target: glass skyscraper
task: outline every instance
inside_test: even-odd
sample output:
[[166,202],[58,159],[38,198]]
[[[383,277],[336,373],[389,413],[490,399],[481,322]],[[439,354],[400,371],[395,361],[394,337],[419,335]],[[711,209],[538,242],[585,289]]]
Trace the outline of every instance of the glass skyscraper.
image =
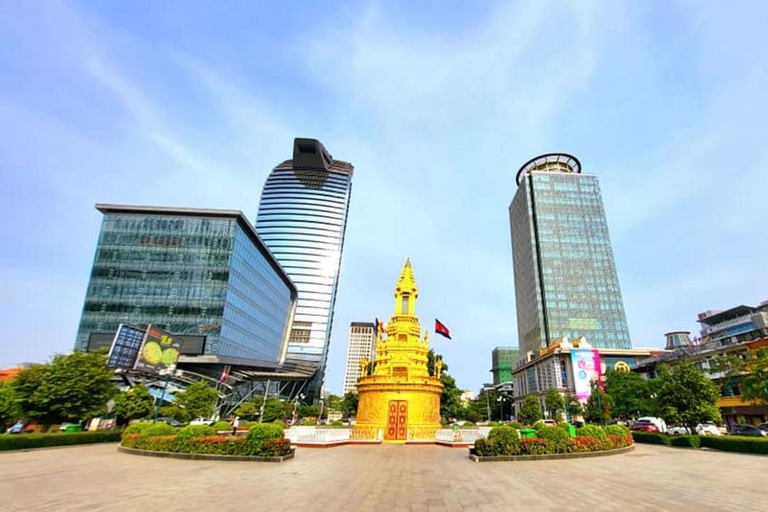
[[333,316],[351,189],[353,165],[333,158],[318,140],[297,138],[294,142],[293,158],[278,165],[270,174],[263,189],[256,224],[256,231],[298,288],[299,294],[292,330],[290,336],[286,362],[295,366],[299,370],[312,371],[314,376],[303,393],[309,398],[318,397],[323,383]]
[[149,324],[154,324],[183,338],[182,354],[213,356],[269,368],[277,368],[285,359],[290,326],[298,291],[258,237],[252,226],[240,211],[107,205],[99,204],[97,208],[104,216],[75,346],[76,350],[87,350],[111,340],[121,322],[144,329]]
[[583,335],[594,348],[632,348],[597,175],[581,174],[581,164],[575,157],[565,154],[548,154],[534,158],[521,167],[517,175],[518,189],[509,208],[511,231],[519,345],[522,353],[538,350],[566,335],[571,341]]

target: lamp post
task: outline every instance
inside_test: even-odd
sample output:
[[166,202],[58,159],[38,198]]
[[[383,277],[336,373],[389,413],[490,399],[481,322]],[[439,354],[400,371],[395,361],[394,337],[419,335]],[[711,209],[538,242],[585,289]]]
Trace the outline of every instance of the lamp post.
[[497,400],[500,404],[500,421],[504,422],[503,406],[504,400],[504,396],[499,396],[497,399]]

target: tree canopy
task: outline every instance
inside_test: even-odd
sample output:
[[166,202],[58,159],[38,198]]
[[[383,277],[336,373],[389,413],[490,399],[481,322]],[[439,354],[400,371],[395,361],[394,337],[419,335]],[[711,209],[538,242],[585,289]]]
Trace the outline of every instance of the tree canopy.
[[738,384],[741,389],[742,400],[754,402],[761,405],[768,405],[768,348],[758,348],[760,349],[747,351],[745,359],[735,356],[725,356],[720,358],[717,363],[717,369],[726,372],[727,380]]
[[719,421],[721,417],[717,404],[719,393],[718,386],[692,364],[687,362],[680,362],[670,369],[665,366],[661,366],[658,381],[657,401],[660,415],[667,423],[680,422],[693,431],[698,424],[707,421]]
[[602,424],[611,419],[611,414],[613,403],[612,397],[605,393],[597,382],[591,382],[591,393],[584,409],[584,417],[589,422]]
[[517,418],[526,424],[532,424],[539,420],[541,420],[543,416],[538,397],[535,395],[529,394],[524,399]]
[[358,406],[359,399],[357,393],[353,392],[347,392],[343,397],[340,404],[340,409],[344,418],[350,418],[356,415]]
[[645,379],[638,373],[609,371],[606,378],[605,391],[612,399],[612,413],[614,417],[626,420],[655,414],[656,407],[653,398],[653,389],[656,383]]
[[148,389],[143,384],[139,384],[126,391],[118,394],[115,398],[115,403],[113,411],[116,417],[123,423],[127,422],[128,420],[141,418],[149,416],[152,412],[153,408],[153,398]]
[[214,414],[218,394],[216,390],[203,380],[190,385],[183,391],[176,394],[175,401],[180,407],[184,408],[191,418],[211,418]]
[[0,382],[0,430],[9,422],[17,418],[22,413],[18,406],[13,388],[11,382]]
[[47,364],[35,365],[18,373],[12,382],[12,387],[23,416],[43,422],[56,423],[89,419],[104,413],[106,404],[116,393],[117,389],[111,380],[115,372],[106,366],[106,355],[99,353],[74,352],[68,355],[57,355]]
[[545,393],[545,406],[552,419],[559,420],[563,411],[565,408],[565,402],[563,397],[557,389],[551,388]]

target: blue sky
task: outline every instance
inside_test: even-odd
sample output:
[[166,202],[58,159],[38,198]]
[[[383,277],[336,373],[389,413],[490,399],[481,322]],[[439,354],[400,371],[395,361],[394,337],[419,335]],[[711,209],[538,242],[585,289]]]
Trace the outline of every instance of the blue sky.
[[6,2],[0,18],[0,323],[0,367],[72,349],[101,219],[94,202],[242,209],[254,221],[262,185],[272,167],[290,155],[294,136],[319,138],[336,158],[353,162],[356,168],[327,379],[330,389],[340,392],[349,322],[391,316],[393,288],[406,256],[411,258],[421,293],[417,310],[426,328],[436,316],[452,329],[453,342],[431,337],[461,387],[475,390],[490,377],[490,351],[495,346],[517,344],[508,205],[515,193],[515,170],[530,157],[549,151],[567,151],[580,157],[585,171],[599,175],[632,339],[635,346],[660,346],[668,329],[695,329],[698,312],[768,299],[766,204],[768,156],[768,5],[764,2],[622,2],[339,2],[335,8],[309,2],[74,2],[66,1]]

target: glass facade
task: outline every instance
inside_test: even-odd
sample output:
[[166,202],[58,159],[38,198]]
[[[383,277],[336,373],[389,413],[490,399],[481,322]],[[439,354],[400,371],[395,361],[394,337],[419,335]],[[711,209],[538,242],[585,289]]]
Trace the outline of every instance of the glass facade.
[[522,351],[535,351],[564,336],[572,340],[584,335],[594,348],[631,348],[631,344],[598,179],[593,175],[577,174],[559,162],[556,169],[541,167],[537,170],[530,170],[520,178],[519,187],[510,207],[510,214],[519,342]]
[[139,207],[98,206],[104,216],[76,342],[76,350],[87,350],[90,334],[115,332],[120,323],[142,328],[154,324],[174,334],[205,336],[204,353],[252,360],[277,364],[284,356],[288,327],[295,300],[295,290],[286,276],[278,271],[276,263],[270,264],[267,248],[259,248],[257,239],[246,219],[239,212],[207,215],[190,211],[156,211]]
[[[270,174],[263,189],[256,224],[256,231],[289,276],[298,289],[298,298],[292,331],[289,340],[287,361],[313,372],[315,376],[303,393],[309,397],[318,396],[323,381],[330,337],[351,188],[353,168],[350,164],[332,159],[318,141],[298,138],[294,145],[294,158],[279,165]],[[305,158],[305,151],[319,158]]]

